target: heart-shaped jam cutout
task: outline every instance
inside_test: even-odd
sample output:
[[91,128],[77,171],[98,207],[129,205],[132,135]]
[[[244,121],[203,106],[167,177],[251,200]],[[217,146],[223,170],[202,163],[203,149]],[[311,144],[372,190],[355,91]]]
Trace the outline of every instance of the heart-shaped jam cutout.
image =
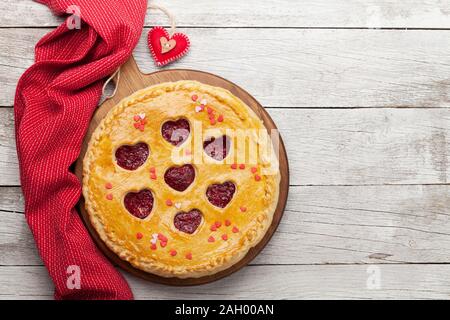
[[185,165],[177,167],[171,167],[167,169],[164,175],[164,179],[167,184],[173,189],[179,191],[185,191],[194,180],[195,176],[195,170],[193,166],[189,164],[185,164]]
[[174,218],[174,224],[176,228],[182,232],[190,234],[194,233],[200,224],[202,220],[202,213],[197,209],[193,209],[188,212],[186,212],[182,211],[176,214]]
[[188,137],[190,133],[190,127],[189,122],[185,119],[179,119],[175,121],[169,121],[165,122],[162,126],[161,131],[163,138],[174,146],[178,146],[182,144]]
[[230,138],[228,136],[224,135],[221,137],[217,137],[219,138],[212,137],[207,140],[206,139],[203,143],[203,148],[207,155],[216,160],[220,161],[224,159],[228,154],[230,148],[231,142]]
[[141,142],[134,145],[125,145],[121,146],[116,150],[115,155],[116,161],[119,166],[125,169],[130,170],[135,170],[144,164],[148,157],[149,153],[149,146],[145,143]]
[[138,192],[131,192],[127,193],[124,199],[124,204],[126,209],[134,216],[138,218],[143,219],[147,217],[151,213],[153,206],[154,200],[152,192],[147,189],[145,189]]
[[213,184],[208,187],[206,193],[207,199],[208,197],[209,202],[215,206],[222,208],[226,207],[233,197],[236,189],[235,184],[229,181],[219,184]]

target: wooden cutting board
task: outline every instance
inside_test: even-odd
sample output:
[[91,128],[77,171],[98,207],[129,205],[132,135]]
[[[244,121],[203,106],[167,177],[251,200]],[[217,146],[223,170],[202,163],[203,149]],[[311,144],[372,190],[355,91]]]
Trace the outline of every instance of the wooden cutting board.
[[[210,85],[225,88],[245,102],[263,121],[265,126],[268,130],[277,129],[273,121],[263,107],[248,93],[233,83],[218,76],[201,71],[181,69],[167,70],[160,71],[149,74],[142,74],[132,56],[121,68],[121,73],[116,94],[111,98],[106,100],[99,106],[92,119],[83,143],[81,152],[75,167],[75,174],[82,181],[82,163],[90,139],[92,134],[100,122],[112,108],[124,98],[138,90],[158,83],[182,80],[195,80]],[[272,223],[263,239],[253,248],[247,254],[241,261],[227,269],[216,274],[199,278],[191,278],[185,279],[160,277],[135,268],[129,263],[121,259],[105,245],[91,224],[84,203],[84,199],[80,198],[79,211],[92,237],[99,248],[113,263],[133,274],[147,280],[164,284],[181,286],[186,285],[198,285],[214,281],[229,275],[245,266],[257,256],[269,241],[276,229],[282,217],[287,200],[289,184],[289,173],[287,157],[283,142],[280,136],[279,150],[279,160],[281,176],[279,200]]]

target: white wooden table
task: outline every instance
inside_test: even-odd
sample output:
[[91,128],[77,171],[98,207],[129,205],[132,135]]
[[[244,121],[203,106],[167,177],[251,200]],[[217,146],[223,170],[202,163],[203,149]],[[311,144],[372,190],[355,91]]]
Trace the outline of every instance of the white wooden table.
[[[126,274],[137,299],[180,298],[185,299],[252,298],[450,298],[450,0],[246,0],[196,0],[159,0],[158,4],[168,7],[177,18],[181,30],[189,35],[193,44],[190,54],[170,67],[192,68],[216,73],[247,89],[266,107],[280,129],[286,145],[291,169],[291,188],[286,212],[278,231],[261,255],[249,266],[228,278],[204,286],[175,288],[145,282]],[[25,222],[14,139],[13,100],[17,79],[33,61],[35,43],[63,20],[54,17],[46,7],[28,0],[5,0],[0,3],[0,298],[49,299],[53,294],[52,284],[37,253],[32,236]],[[134,54],[140,66],[146,73],[155,70],[143,37]],[[157,12],[147,15],[146,25],[167,24],[166,18]]]

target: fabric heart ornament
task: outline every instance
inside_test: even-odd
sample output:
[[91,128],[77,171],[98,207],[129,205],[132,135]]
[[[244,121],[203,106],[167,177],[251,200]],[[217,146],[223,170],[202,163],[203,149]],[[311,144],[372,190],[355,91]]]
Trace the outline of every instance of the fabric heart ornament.
[[163,66],[176,60],[180,58],[186,54],[189,49],[190,45],[189,38],[185,34],[181,33],[174,33],[171,37],[165,28],[158,26],[151,29],[148,34],[148,45],[152,55],[155,61],[158,66]]

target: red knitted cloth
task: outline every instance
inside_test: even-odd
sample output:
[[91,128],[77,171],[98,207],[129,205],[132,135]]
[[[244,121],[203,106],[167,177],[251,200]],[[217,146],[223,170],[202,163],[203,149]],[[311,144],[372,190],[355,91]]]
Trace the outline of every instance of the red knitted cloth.
[[[14,106],[17,149],[20,167],[21,182],[25,201],[25,215],[33,234],[41,257],[55,285],[55,299],[132,299],[133,295],[126,281],[96,247],[84,226],[75,208],[81,194],[81,183],[69,169],[77,158],[92,114],[98,104],[104,79],[115,71],[131,54],[141,34],[147,5],[147,0],[39,0],[58,14],[64,14],[69,6],[76,5],[80,8],[81,28],[70,30],[64,23],[39,41],[35,49],[35,63],[23,74],[17,86]],[[71,265],[79,266],[80,270],[81,289],[69,289],[67,285]]]

